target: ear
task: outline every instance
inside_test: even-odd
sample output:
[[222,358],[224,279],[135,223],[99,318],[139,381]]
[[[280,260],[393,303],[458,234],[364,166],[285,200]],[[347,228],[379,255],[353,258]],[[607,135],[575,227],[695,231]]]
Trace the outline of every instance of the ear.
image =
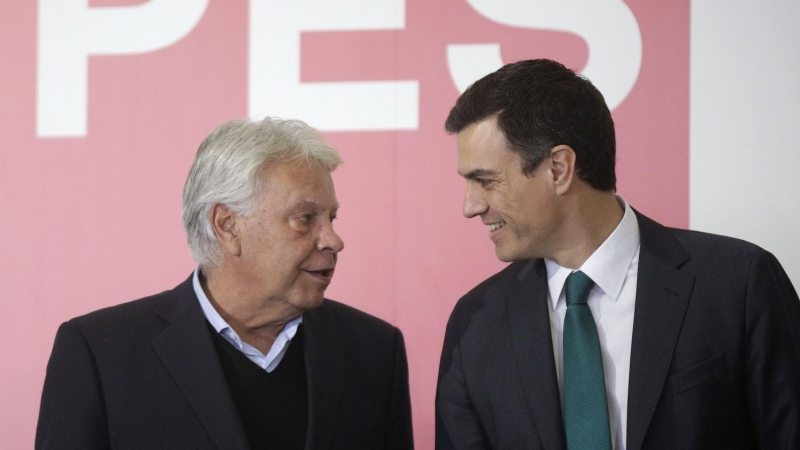
[[221,248],[224,254],[228,254],[234,256],[239,256],[241,252],[240,230],[238,228],[241,218],[223,204],[215,204],[210,211],[212,228],[220,243]]
[[551,150],[550,157],[553,180],[558,196],[568,192],[576,177],[576,166],[575,168],[576,158],[575,152],[570,146],[564,145],[558,145]]

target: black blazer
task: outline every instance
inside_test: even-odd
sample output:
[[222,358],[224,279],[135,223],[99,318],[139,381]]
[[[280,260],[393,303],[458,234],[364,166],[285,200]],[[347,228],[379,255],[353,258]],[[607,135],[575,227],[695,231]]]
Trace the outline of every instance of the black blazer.
[[[652,449],[800,449],[800,300],[782,268],[772,254],[741,240],[664,227],[637,213],[641,243],[632,340],[627,417],[627,450]],[[566,448],[548,312],[546,268],[542,260],[516,262],[472,290],[459,301],[448,323],[440,367],[436,404],[436,449],[535,449],[562,450]]]
[[[247,450],[248,443],[190,278],[173,290],[135,301],[97,311],[62,324],[58,331],[46,375],[36,436],[36,449],[190,449]],[[303,326],[309,405],[307,449],[413,449],[406,354],[402,334],[398,329],[381,320],[334,301],[325,300],[322,307],[304,314]]]

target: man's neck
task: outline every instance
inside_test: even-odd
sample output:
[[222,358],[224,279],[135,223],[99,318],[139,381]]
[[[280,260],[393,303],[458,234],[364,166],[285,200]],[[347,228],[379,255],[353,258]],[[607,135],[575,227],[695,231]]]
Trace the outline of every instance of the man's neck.
[[301,312],[294,310],[290,310],[275,302],[263,301],[247,298],[245,294],[235,287],[239,283],[231,283],[221,270],[207,271],[203,269],[200,274],[200,283],[207,297],[214,308],[239,336],[242,340],[256,348],[264,354],[268,353],[273,344],[287,323],[299,316]]
[[555,250],[550,258],[562,267],[577,269],[591,256],[614,231],[624,216],[624,209],[613,192],[596,191],[587,186],[570,199],[569,207],[559,240],[562,244]]

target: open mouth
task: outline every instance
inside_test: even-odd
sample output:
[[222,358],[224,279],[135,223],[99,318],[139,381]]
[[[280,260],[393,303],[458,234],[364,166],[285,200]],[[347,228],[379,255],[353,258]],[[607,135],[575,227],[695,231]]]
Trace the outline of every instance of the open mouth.
[[488,227],[490,232],[493,232],[502,228],[506,225],[506,222],[502,221],[494,223],[492,223],[487,225]]
[[328,280],[332,277],[333,271],[333,269],[324,269],[322,270],[318,270],[314,271],[310,270],[307,270],[307,272],[318,277]]

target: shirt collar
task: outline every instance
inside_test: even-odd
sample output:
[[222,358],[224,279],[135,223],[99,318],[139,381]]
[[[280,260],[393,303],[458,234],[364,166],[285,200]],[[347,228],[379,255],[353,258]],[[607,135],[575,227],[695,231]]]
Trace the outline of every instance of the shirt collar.
[[200,266],[198,265],[193,274],[193,288],[205,316],[208,321],[217,332],[220,333],[224,330],[230,328],[229,324],[225,321],[213,306],[204,291],[200,282]]
[[[640,242],[640,238],[638,222],[632,209],[622,197],[616,196],[617,200],[624,206],[624,214],[622,219],[610,236],[606,239],[584,263],[579,269],[591,278],[596,283],[594,289],[598,288],[613,301],[617,301],[629,268]],[[545,259],[548,276],[548,283],[551,306],[555,311],[557,305],[567,277],[574,270],[562,267],[552,260]]]

